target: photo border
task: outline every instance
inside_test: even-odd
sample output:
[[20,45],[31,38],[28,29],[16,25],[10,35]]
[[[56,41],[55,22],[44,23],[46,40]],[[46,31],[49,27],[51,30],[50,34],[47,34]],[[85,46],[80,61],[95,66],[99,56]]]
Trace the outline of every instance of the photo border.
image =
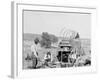
[[[92,72],[96,72],[96,52],[95,54],[96,51],[94,49],[96,48],[92,47],[96,45],[94,45],[95,41],[93,38],[95,35],[94,36],[95,31],[96,21],[96,8],[81,7],[65,6],[48,5],[46,5],[32,4],[20,3],[16,2],[12,2],[12,17],[13,15],[12,20],[12,42],[13,40],[12,45],[12,56],[11,54],[12,62],[12,67],[11,74],[13,78],[24,77],[36,77],[48,75],[61,75],[64,74],[64,75],[72,73],[85,73],[89,72],[90,73]],[[92,46],[91,44],[92,48],[91,49],[92,51],[94,54],[92,54],[92,62],[93,62],[91,66],[92,67],[75,67],[74,69],[72,68],[59,68],[53,69],[55,68],[51,69],[44,69],[28,70],[23,70],[22,67],[22,54],[23,49],[22,47],[23,45],[22,42],[23,44],[22,29],[23,31],[22,26],[23,26],[22,13],[24,9],[33,10],[41,10],[45,9],[46,11],[50,10],[54,11],[57,10],[63,12],[61,11],[78,12],[82,13],[85,12],[90,13],[92,17],[91,22],[92,31],[91,29],[92,39],[91,37],[92,41]],[[59,9],[61,10],[58,10]],[[48,74],[47,73],[48,71]]]

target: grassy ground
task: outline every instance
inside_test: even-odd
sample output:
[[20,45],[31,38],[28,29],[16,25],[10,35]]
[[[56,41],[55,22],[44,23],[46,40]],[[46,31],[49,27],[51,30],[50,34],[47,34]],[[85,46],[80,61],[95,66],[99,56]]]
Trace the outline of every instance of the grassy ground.
[[[23,69],[28,69],[31,65],[32,67],[32,61],[30,60],[25,60],[25,59],[27,56],[27,54],[31,55],[31,48],[30,50],[32,43],[31,39],[30,41],[28,40],[24,40],[24,41],[23,45],[24,43],[23,50]],[[48,50],[52,53],[53,57],[53,59],[55,59],[57,61],[56,57],[57,53],[57,48],[53,48],[49,49],[41,48],[42,49],[38,49],[38,54],[41,62],[42,61],[44,57],[44,56],[47,52]],[[90,40],[84,39],[85,40],[81,40],[82,45],[81,43],[83,49],[84,49],[85,54],[85,58],[87,56],[91,57],[91,55],[90,50],[91,52],[90,47]],[[38,66],[41,66],[42,65],[40,61],[39,63],[38,61]],[[56,66],[59,67],[59,66],[60,65]]]

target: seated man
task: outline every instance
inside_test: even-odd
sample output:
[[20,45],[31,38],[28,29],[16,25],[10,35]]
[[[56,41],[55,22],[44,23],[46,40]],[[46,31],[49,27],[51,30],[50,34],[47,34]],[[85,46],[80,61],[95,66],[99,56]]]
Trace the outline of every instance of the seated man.
[[49,66],[49,62],[51,62],[52,58],[51,57],[51,53],[49,52],[47,52],[44,57],[44,61],[45,61],[44,65]]

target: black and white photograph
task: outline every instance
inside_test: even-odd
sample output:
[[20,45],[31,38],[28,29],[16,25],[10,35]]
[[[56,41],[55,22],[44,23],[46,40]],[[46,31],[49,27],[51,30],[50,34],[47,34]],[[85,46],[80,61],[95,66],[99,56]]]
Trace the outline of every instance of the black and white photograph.
[[23,59],[22,61],[23,69],[37,69],[56,68],[63,68],[78,67],[91,66],[91,14],[89,13],[75,12],[71,12],[53,11],[33,10],[23,10],[23,14],[22,16],[23,22],[22,24],[23,28],[23,32],[22,34],[23,38],[22,43],[23,41],[22,48],[23,46],[22,55]]

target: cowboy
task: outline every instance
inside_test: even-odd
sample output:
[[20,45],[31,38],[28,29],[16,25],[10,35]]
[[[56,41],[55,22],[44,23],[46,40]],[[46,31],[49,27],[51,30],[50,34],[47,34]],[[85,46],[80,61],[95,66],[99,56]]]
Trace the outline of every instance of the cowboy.
[[43,63],[47,66],[49,66],[49,64],[48,63],[52,61],[52,59],[50,51],[46,53],[44,57],[44,59],[45,63]]
[[35,40],[34,41],[34,42],[31,47],[32,57],[31,56],[32,60],[32,66],[35,70],[36,69],[38,62],[38,51],[37,50],[39,41]]

